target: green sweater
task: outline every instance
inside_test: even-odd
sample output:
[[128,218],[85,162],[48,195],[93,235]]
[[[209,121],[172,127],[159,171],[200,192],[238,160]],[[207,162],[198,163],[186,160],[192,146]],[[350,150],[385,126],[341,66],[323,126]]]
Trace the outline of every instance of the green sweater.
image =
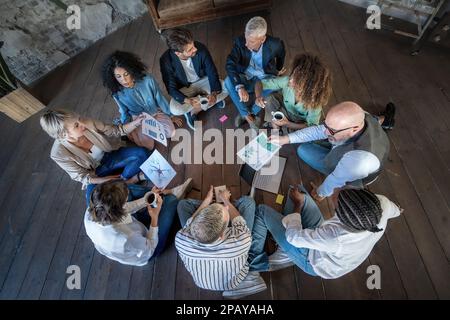
[[284,107],[285,107],[288,113],[288,117],[291,121],[298,122],[302,121],[306,122],[308,126],[320,124],[319,123],[321,115],[322,107],[320,107],[313,109],[308,109],[304,107],[303,103],[300,102],[296,103],[295,98],[295,94],[294,89],[289,86],[289,76],[282,76],[284,77],[269,78],[261,80],[264,89],[277,90],[281,90],[283,98]]

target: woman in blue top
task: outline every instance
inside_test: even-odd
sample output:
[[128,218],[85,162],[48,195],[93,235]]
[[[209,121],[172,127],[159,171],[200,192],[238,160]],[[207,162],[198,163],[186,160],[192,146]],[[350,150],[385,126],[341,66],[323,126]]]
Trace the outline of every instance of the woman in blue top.
[[[138,117],[141,113],[146,113],[152,116],[162,124],[167,139],[173,137],[175,131],[174,122],[178,126],[182,125],[181,119],[172,117],[167,100],[163,95],[156,81],[150,74],[146,73],[146,67],[136,55],[128,52],[116,51],[107,58],[103,65],[102,71],[103,83],[111,92],[114,99],[119,106],[120,120],[123,124],[127,123]],[[129,139],[139,146],[145,147],[151,151],[154,147],[154,140],[148,136],[142,133],[142,127],[140,126],[128,135]]]

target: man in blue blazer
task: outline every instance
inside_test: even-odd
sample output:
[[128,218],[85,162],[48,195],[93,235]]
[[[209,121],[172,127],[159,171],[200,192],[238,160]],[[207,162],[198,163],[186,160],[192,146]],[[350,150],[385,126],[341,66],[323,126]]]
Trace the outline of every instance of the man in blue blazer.
[[225,107],[225,99],[228,94],[224,89],[223,82],[219,78],[216,67],[208,50],[203,44],[194,40],[190,31],[182,28],[176,28],[171,30],[166,31],[164,35],[169,49],[160,57],[160,68],[165,86],[169,94],[172,98],[170,102],[170,109],[172,114],[177,115],[184,115],[190,128],[194,130],[194,121],[198,119],[196,115],[201,111],[216,105],[221,108]]
[[258,106],[254,104],[254,86],[256,81],[269,77],[274,77],[280,75],[286,71],[283,67],[285,58],[285,50],[283,41],[277,38],[266,35],[267,31],[267,24],[263,17],[254,17],[248,21],[245,30],[245,34],[235,39],[233,48],[226,61],[226,69],[228,76],[225,80],[225,86],[232,100],[241,115],[236,118],[235,125],[238,127],[243,124],[246,119],[251,128],[258,129],[260,124],[260,119],[254,116],[261,110]]

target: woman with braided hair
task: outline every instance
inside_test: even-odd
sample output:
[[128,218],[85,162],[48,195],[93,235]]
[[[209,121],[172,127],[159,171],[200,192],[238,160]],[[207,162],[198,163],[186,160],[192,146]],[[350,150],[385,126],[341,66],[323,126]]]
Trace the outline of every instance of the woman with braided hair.
[[360,190],[348,189],[339,193],[336,211],[336,214],[340,221],[349,228],[357,232],[360,231],[369,231],[374,233],[384,231],[378,227],[381,218],[382,210],[379,200],[375,194],[367,190]]
[[266,205],[259,205],[255,219],[254,228],[259,229],[258,234],[263,235],[262,229],[267,228],[279,246],[277,251],[269,257],[267,269],[272,271],[295,264],[308,274],[328,279],[338,278],[357,268],[369,255],[375,245],[383,235],[389,219],[399,216],[403,210],[383,195],[378,195],[364,189],[345,189],[340,192],[336,204],[336,214],[330,219],[323,221],[322,215],[319,208],[303,187],[301,186],[302,193],[296,189],[291,191],[290,195],[293,205],[292,209],[283,212],[295,212],[284,216]]

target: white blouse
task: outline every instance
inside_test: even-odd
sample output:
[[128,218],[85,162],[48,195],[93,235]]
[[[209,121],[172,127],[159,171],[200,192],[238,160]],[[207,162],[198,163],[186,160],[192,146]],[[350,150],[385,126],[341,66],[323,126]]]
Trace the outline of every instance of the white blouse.
[[286,216],[282,222],[286,229],[286,238],[289,243],[296,247],[310,249],[308,258],[316,274],[325,279],[332,279],[340,277],[357,268],[369,255],[375,245],[383,235],[389,219],[400,216],[400,210],[396,205],[383,195],[377,195],[383,211],[382,216],[378,225],[383,231],[375,233],[369,231],[353,232],[348,229],[339,219],[336,215],[331,218],[315,229],[303,229],[300,214],[296,213]]
[[130,215],[145,207],[145,197],[125,204],[124,209],[127,213],[122,222],[110,225],[102,225],[92,220],[87,209],[85,214],[84,223],[87,234],[94,244],[98,252],[111,259],[127,265],[141,266],[145,265],[152,256],[158,244],[158,227],[151,227],[148,229],[140,222]]
[[100,162],[104,155],[104,151],[102,150],[94,144],[93,145],[89,153],[89,154],[95,161]]

